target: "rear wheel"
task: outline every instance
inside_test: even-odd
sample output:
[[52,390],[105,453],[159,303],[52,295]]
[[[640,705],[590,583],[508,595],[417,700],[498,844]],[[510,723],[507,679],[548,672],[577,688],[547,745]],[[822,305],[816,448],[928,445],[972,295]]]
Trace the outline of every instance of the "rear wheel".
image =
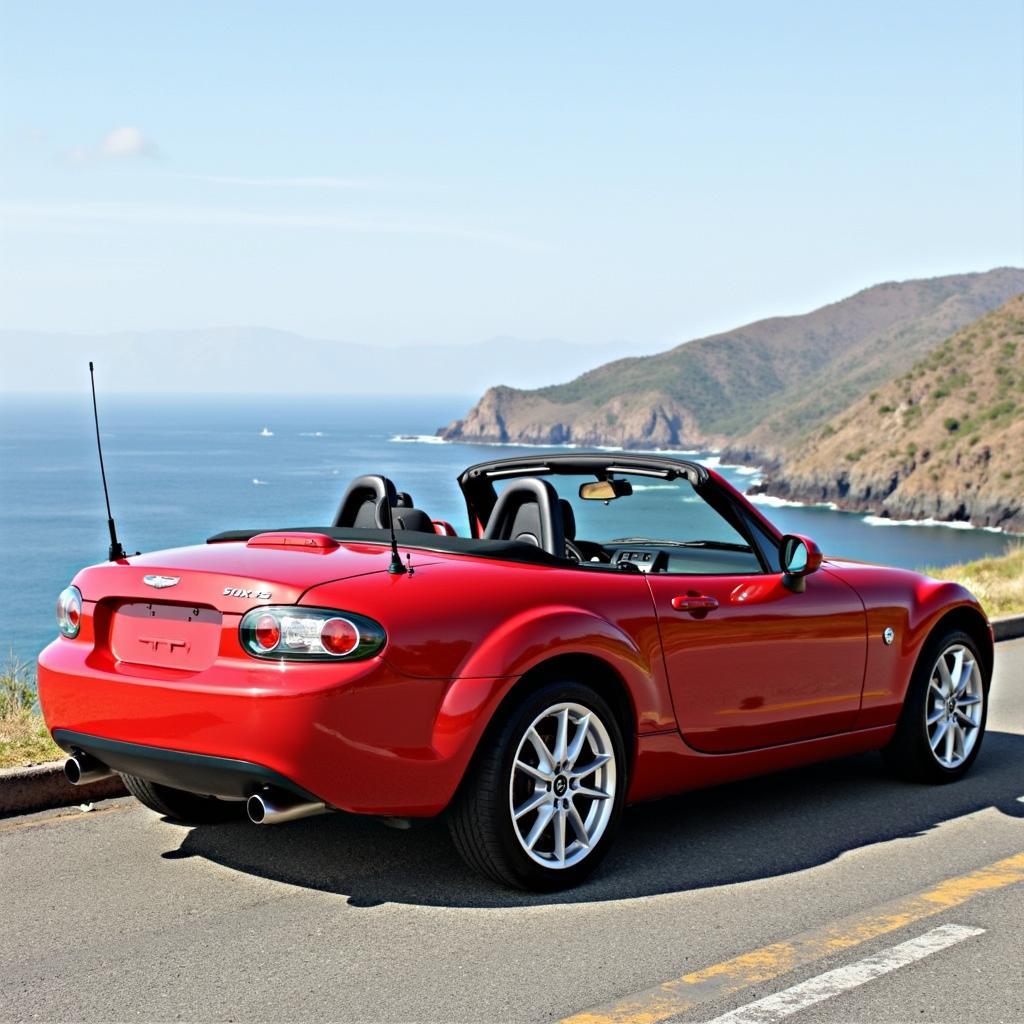
[[145,806],[170,819],[191,824],[209,824],[241,818],[245,803],[219,800],[215,797],[203,796],[155,783],[130,775],[121,773],[121,777],[127,790]]
[[905,777],[920,781],[939,783],[954,781],[966,773],[979,753],[987,720],[988,673],[973,638],[958,629],[935,635],[925,646],[912,677],[895,736],[883,753],[889,766]]
[[449,826],[457,849],[471,867],[505,885],[546,892],[578,884],[595,869],[608,850],[622,810],[626,785],[624,745],[618,719],[601,696],[586,686],[572,682],[550,684],[525,698],[509,715],[501,727],[484,738],[483,745],[449,815]]

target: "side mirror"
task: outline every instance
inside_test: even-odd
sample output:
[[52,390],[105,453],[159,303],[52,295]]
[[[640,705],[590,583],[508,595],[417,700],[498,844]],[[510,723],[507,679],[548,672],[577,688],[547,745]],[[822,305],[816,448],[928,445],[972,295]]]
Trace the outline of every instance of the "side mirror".
[[783,574],[783,582],[786,587],[796,592],[803,592],[805,588],[805,577],[819,569],[822,562],[822,552],[814,541],[804,536],[791,534],[783,536],[779,550],[780,568]]

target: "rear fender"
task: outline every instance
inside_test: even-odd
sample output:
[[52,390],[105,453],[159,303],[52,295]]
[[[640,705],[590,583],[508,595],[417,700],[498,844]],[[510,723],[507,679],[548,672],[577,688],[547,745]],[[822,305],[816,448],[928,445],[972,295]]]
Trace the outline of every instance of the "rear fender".
[[434,745],[441,753],[464,741],[470,724],[480,720],[474,743],[500,704],[519,679],[555,657],[581,654],[602,660],[622,681],[640,733],[676,728],[659,653],[642,650],[629,635],[601,617],[583,609],[567,606],[525,611],[504,622],[474,648],[445,695],[435,723]]

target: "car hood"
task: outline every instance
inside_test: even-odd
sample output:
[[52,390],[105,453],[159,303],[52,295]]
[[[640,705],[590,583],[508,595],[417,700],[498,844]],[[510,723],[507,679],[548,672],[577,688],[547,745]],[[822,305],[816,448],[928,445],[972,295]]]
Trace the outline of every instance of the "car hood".
[[318,548],[259,546],[244,542],[228,542],[171,549],[132,556],[118,562],[95,565],[79,571],[74,581],[87,601],[124,598],[209,606],[228,613],[241,613],[257,605],[295,603],[309,588],[333,581],[386,572],[391,554],[383,545],[343,544],[327,549]]

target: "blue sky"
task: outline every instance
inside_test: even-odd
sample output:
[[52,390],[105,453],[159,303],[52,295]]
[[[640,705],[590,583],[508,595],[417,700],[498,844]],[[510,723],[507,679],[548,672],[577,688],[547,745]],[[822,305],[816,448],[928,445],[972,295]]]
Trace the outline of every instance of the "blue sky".
[[629,340],[653,349],[766,315],[801,312],[876,282],[1024,263],[1022,51],[1024,19],[1020,2],[805,4],[369,4],[5,3],[0,7],[0,327],[93,332],[256,324],[375,344],[471,342],[503,334],[590,343]]

